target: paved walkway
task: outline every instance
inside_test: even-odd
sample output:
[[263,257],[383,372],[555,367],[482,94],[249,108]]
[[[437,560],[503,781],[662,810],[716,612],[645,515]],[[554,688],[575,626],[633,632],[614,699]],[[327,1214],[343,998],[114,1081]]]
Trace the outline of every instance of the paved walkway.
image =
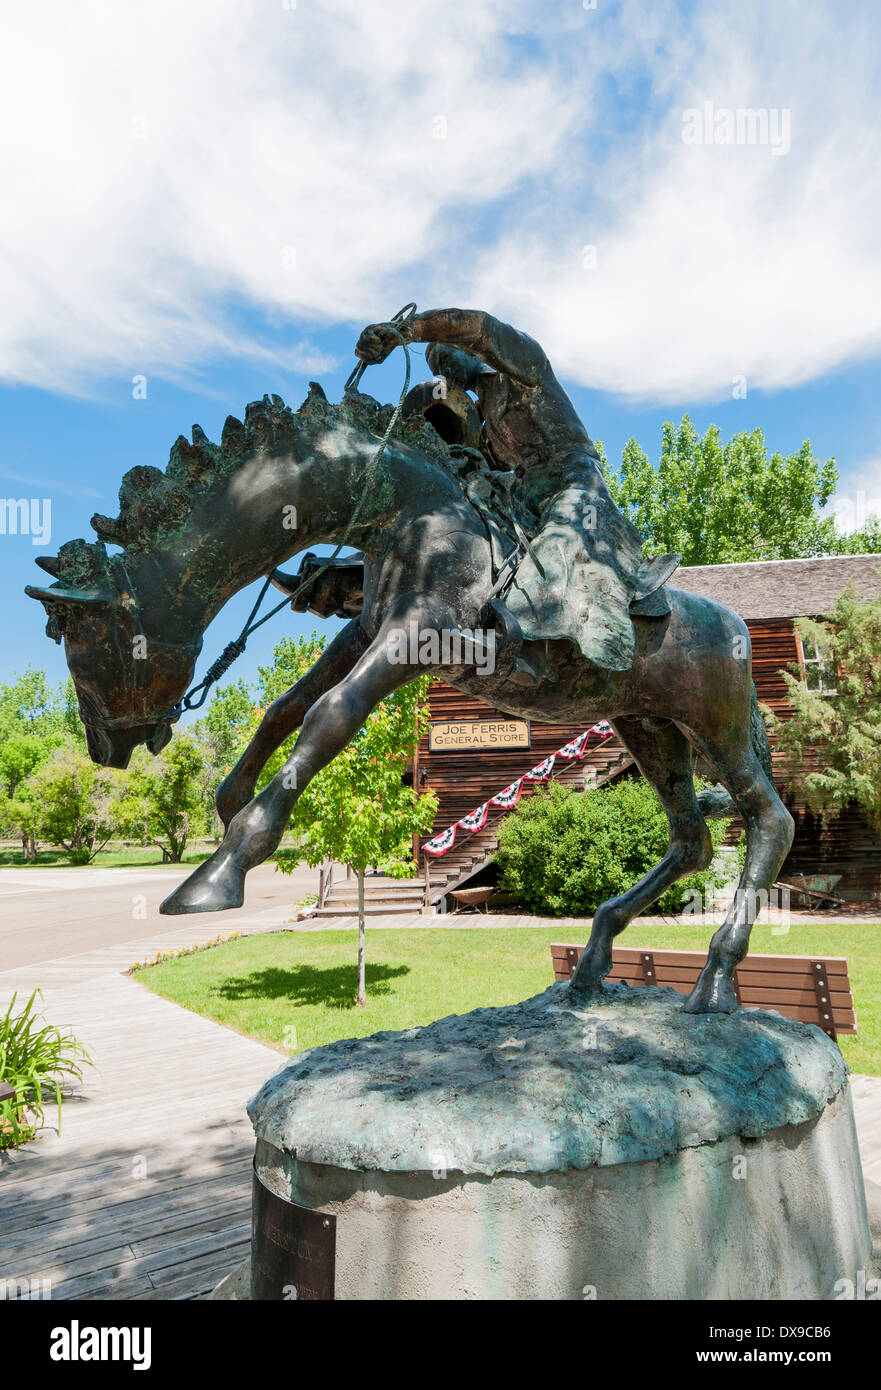
[[[0,1008],[14,991],[43,986],[46,1018],[71,1030],[92,1050],[98,1068],[86,1071],[84,1084],[65,1103],[61,1136],[48,1129],[32,1145],[0,1157],[0,1279],[50,1281],[53,1298],[192,1299],[205,1293],[248,1252],[253,1135],[244,1108],[247,1100],[282,1059],[280,1053],[162,999],[122,973],[134,960],[215,935],[206,918],[183,918],[110,946],[19,966],[0,973]],[[881,1078],[858,1076],[852,1081],[865,1175],[881,1184]],[[499,919],[396,917],[389,926],[503,926]],[[278,930],[270,915],[246,926],[240,916],[223,929]]]
[[[164,1000],[122,973],[136,959],[205,939],[192,918],[132,942],[0,973],[0,1008],[14,992],[42,986],[46,1019],[63,1028],[69,1027],[90,1050],[96,1064],[64,1104],[60,1137],[51,1127],[19,1152],[0,1154],[0,1278],[49,1280],[53,1298],[190,1299],[208,1291],[248,1249],[253,1135],[244,1104],[283,1059],[278,1052]],[[248,932],[278,929],[269,923],[246,926]]]
[[289,875],[280,873],[270,863],[254,869],[246,880],[245,903],[241,909],[173,919],[160,916],[159,903],[191,872],[192,866],[185,867],[0,869],[0,973],[30,963],[53,962],[60,957],[138,940],[148,934],[167,931],[170,922],[189,922],[189,935],[202,939],[245,926],[282,925],[296,915],[296,903],[317,890],[319,873],[301,864]]

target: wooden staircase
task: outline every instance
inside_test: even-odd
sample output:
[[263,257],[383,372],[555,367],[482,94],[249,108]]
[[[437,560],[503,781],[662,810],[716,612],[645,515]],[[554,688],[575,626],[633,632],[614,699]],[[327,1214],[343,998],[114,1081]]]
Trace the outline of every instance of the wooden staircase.
[[[365,915],[405,914],[425,911],[425,880],[421,877],[399,880],[378,874],[368,874],[365,879]],[[347,876],[345,867],[334,865],[332,877],[319,893],[319,902],[313,916],[321,918],[358,917],[358,884],[355,875]],[[325,866],[323,873],[330,874],[330,866]]]
[[[450,892],[464,885],[493,859],[498,843],[500,824],[509,811],[494,809],[481,831],[473,833],[459,828],[454,846],[446,855],[435,857],[421,854],[423,874],[411,879],[396,880],[380,875],[369,875],[365,882],[365,913],[370,915],[401,914],[429,911]],[[616,737],[590,748],[581,761],[557,762],[551,780],[583,792],[599,789],[632,764],[633,758]],[[316,918],[357,917],[358,903],[357,879],[338,866],[326,866],[322,874]],[[544,783],[525,783],[522,796],[529,796]]]
[[[434,858],[423,854],[423,865],[427,860],[428,888],[426,900],[435,905],[448,893],[462,886],[491,861],[498,846],[500,824],[508,812],[502,810],[489,817],[482,830],[474,833],[459,829],[453,848],[445,855]],[[589,751],[582,760],[555,768],[551,781],[585,792],[598,789],[617,776],[634,762],[631,756],[618,739],[611,739]],[[521,798],[534,794],[535,788],[546,784],[525,784]]]

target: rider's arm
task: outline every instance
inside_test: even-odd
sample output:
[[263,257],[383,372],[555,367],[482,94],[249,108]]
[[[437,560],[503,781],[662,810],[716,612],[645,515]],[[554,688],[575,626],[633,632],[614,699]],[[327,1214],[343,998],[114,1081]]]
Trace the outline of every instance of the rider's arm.
[[473,311],[451,308],[416,314],[406,327],[405,334],[410,342],[444,342],[473,353],[492,368],[528,386],[535,386],[553,374],[544,351],[532,338],[482,311]]

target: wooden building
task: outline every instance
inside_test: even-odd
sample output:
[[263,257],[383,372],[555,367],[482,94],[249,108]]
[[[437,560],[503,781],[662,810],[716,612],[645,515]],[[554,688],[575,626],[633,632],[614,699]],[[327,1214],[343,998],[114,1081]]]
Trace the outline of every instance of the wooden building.
[[[680,568],[673,580],[675,586],[705,595],[739,612],[750,628],[753,650],[753,673],[759,699],[783,719],[790,710],[782,671],[800,667],[807,680],[822,689],[833,678],[820,652],[805,650],[793,625],[797,617],[827,615],[846,586],[852,582],[862,597],[871,598],[881,592],[881,554]],[[416,766],[417,785],[434,789],[440,801],[431,836],[438,835],[583,731],[581,725],[529,725],[516,720],[439,682],[430,694],[432,733],[420,746]],[[785,791],[785,765],[773,748],[776,782],[795,819],[797,836],[781,876],[839,874],[838,895],[849,900],[881,899],[881,844],[854,805],[825,825]],[[477,833],[459,829],[452,849],[437,858],[421,856],[429,874],[427,897],[432,901],[465,882],[491,861],[503,812],[491,808],[485,826]],[[557,760],[553,777],[580,788],[598,786],[633,767],[619,740],[594,741],[583,761]],[[532,784],[526,783],[522,794],[531,794]]]

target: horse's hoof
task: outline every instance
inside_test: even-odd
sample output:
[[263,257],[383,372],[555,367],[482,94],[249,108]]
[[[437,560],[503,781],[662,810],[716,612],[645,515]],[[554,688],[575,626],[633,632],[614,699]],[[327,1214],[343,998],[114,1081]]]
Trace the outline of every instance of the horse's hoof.
[[601,992],[604,981],[612,969],[612,960],[611,953],[596,953],[590,954],[586,951],[582,956],[569,983],[570,992],[580,997]]
[[171,894],[160,905],[160,915],[182,915],[203,912],[212,912],[241,907],[244,900],[244,875],[229,864],[222,869],[216,866],[212,869],[210,860],[198,868]]
[[699,977],[691,993],[683,1005],[683,1011],[695,1014],[714,1013],[732,1013],[739,1007],[732,982],[722,969],[710,973],[705,969]]

